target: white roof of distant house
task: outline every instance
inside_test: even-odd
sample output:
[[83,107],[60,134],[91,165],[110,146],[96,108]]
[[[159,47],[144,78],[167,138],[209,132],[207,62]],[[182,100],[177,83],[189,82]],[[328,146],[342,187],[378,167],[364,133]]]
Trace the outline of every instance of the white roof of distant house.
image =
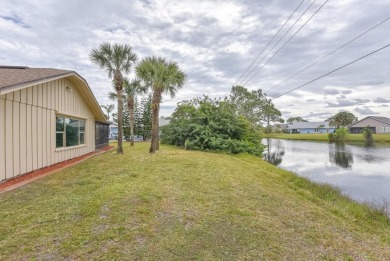
[[329,126],[329,122],[295,122],[291,124],[288,124],[287,129],[314,129],[319,128],[319,126],[323,125],[322,129],[323,128],[332,128]]
[[275,126],[273,127],[278,127],[282,129],[286,129],[288,126],[288,124],[277,123],[273,125]]

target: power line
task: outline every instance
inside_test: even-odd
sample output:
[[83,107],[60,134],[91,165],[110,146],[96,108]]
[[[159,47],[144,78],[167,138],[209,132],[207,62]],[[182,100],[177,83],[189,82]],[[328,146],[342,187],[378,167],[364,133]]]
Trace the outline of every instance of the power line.
[[380,51],[390,46],[390,44],[388,44],[376,50],[361,57],[340,67],[329,72],[314,79],[293,89],[278,96],[272,99],[274,100],[294,91],[311,83],[331,74],[348,66],[363,59]]
[[241,79],[246,73],[253,64],[254,64],[264,51],[270,44],[275,38],[282,29],[296,12],[303,3],[306,0],[302,0],[301,2],[292,13],[279,29],[274,35],[272,38],[262,50],[252,62],[245,70],[243,73],[235,83],[233,86],[234,86],[238,83],[239,83]]
[[287,81],[303,72],[309,68],[323,60],[334,53],[348,45],[366,34],[376,28],[389,20],[390,20],[390,17],[387,18],[369,29],[344,44],[326,55],[314,62],[308,66],[287,78],[281,82],[267,90],[264,92],[267,92],[279,86]]
[[[255,65],[247,75],[241,82],[242,83],[247,79],[247,78],[259,65],[268,55],[279,43],[286,35],[295,25],[303,16],[311,7],[317,0],[314,0],[306,9],[300,16],[290,27],[283,35],[274,45],[260,61]],[[241,85],[245,85],[248,81],[246,81],[245,84],[243,84]]]
[[244,86],[265,67],[266,64],[271,61],[273,57],[279,53],[281,49],[285,47],[296,34],[312,19],[325,5],[329,0],[326,0],[304,24],[288,39],[273,55],[264,63],[260,69],[256,72],[243,84]]

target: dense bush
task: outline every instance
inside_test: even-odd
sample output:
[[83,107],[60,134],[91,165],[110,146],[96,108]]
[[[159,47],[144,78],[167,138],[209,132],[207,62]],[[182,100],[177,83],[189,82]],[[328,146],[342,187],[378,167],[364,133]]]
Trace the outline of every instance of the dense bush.
[[236,115],[233,105],[226,101],[216,101],[205,97],[183,102],[176,108],[171,118],[170,124],[161,127],[161,143],[174,145],[193,150],[220,151],[234,154],[244,152],[256,155],[261,157],[263,150],[263,146],[261,143],[261,134],[245,117]]
[[346,136],[348,133],[348,129],[346,128],[339,128],[337,129],[336,129],[335,133],[329,133],[328,136],[330,141],[333,142],[341,143],[346,141]]
[[374,142],[373,136],[373,132],[371,128],[368,126],[364,128],[363,128],[362,132],[366,145],[372,145]]

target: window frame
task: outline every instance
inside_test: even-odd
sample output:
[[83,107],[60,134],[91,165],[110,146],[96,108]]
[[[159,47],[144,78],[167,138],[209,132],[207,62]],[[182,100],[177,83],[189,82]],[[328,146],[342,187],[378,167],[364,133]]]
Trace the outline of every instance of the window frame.
[[[56,142],[55,140],[56,147],[56,151],[64,150],[69,149],[86,146],[86,133],[87,119],[83,118],[66,115],[61,114],[57,114],[56,117],[55,136]],[[67,143],[66,136],[66,128],[67,124],[66,123],[66,119],[71,120],[77,120],[78,122],[78,127],[77,125],[78,133],[78,143],[77,145],[67,146],[66,143]],[[58,131],[57,128],[57,120],[58,118],[62,118],[63,130]],[[61,147],[57,147],[57,134],[62,134],[62,145]],[[84,124],[84,130],[81,130],[81,122],[85,123]],[[81,143],[81,133],[84,136],[83,143]]]

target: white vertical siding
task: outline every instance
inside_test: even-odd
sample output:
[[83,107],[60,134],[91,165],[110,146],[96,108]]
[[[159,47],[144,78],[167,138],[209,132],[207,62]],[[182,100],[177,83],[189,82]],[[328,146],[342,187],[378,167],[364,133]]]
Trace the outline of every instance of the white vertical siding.
[[32,106],[28,104],[26,106],[26,153],[26,165],[27,169],[26,172],[29,172],[33,170],[33,155],[32,142],[33,144],[32,137],[33,137],[32,134]]
[[20,173],[26,173],[27,171],[27,105],[24,103],[20,103],[20,121],[19,130],[20,130],[19,134],[20,138],[19,145],[19,149],[20,155],[19,153],[20,167]]
[[[60,79],[54,81],[29,87],[24,89],[0,96],[0,181],[66,160],[86,154],[95,150],[95,122],[93,114],[78,91],[78,86],[68,79]],[[64,115],[70,117],[86,119],[85,141],[85,145],[67,148],[56,149],[56,136],[55,122],[56,115]]]
[[51,159],[52,155],[51,151],[51,135],[56,135],[51,131],[52,129],[50,126],[53,126],[51,125],[56,123],[51,119],[51,117],[50,110],[46,110],[46,113],[45,118],[47,122],[46,121],[46,126],[49,126],[48,128],[45,128],[46,132],[46,145],[45,149],[46,153],[46,165],[51,165],[53,164]]
[[32,113],[31,128],[32,132],[31,133],[32,147],[31,151],[32,155],[32,162],[33,170],[38,169],[38,154],[37,150],[38,146],[38,125],[37,123],[38,119],[37,115],[38,107],[34,106],[32,106]]
[[4,180],[6,178],[5,165],[5,127],[1,127],[1,126],[5,126],[5,98],[6,97],[2,96],[0,98],[0,180]]
[[[13,132],[13,160],[14,164],[13,169],[13,176],[16,176],[20,174],[20,149],[19,145],[20,141],[20,112],[19,108],[20,104],[19,102],[13,102],[13,124],[12,128]],[[17,98],[16,94],[14,97]],[[20,92],[15,92],[18,93]]]
[[[5,132],[5,152],[6,160],[5,158],[6,164],[5,163],[6,168],[6,177],[7,179],[13,177],[13,128],[12,130],[13,125],[12,121],[13,111],[13,103],[12,101],[6,100],[5,114],[5,126],[4,124]],[[13,98],[13,95],[7,95],[7,97]]]

